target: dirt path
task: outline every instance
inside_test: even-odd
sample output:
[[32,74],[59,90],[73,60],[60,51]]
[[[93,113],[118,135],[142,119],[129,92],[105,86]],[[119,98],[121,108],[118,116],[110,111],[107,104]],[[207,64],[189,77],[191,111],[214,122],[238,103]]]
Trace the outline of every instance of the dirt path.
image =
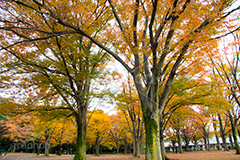
[[[234,150],[232,150],[228,152],[224,151],[206,151],[186,152],[181,154],[169,153],[166,155],[170,158],[176,160],[240,160],[240,155],[236,155]],[[60,156],[54,155],[50,155],[49,157],[45,157],[42,155],[37,156],[36,154],[26,153],[9,153],[5,156],[0,156],[0,160],[72,160],[74,157],[74,155],[64,155]],[[105,155],[97,156],[91,155],[87,155],[87,160],[144,160],[144,155],[141,155],[141,158],[135,158],[131,156],[133,155],[127,154],[129,155],[117,154],[103,154]]]

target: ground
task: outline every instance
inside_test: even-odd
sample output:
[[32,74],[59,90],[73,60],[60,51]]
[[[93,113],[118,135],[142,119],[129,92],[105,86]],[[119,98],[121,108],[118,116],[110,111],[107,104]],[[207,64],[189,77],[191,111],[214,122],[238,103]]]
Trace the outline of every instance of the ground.
[[[240,155],[236,155],[234,150],[232,150],[228,152],[226,151],[206,151],[186,152],[181,154],[171,153],[166,154],[173,160],[240,160]],[[49,157],[45,157],[42,155],[37,156],[36,154],[20,153],[9,153],[5,156],[0,156],[0,160],[72,160],[74,156],[75,155],[64,155],[60,156],[54,155],[50,155]],[[144,155],[141,156],[141,158],[133,158],[132,155],[128,154],[129,155],[117,154],[109,155],[105,154],[97,157],[93,155],[87,155],[87,160],[144,160]]]

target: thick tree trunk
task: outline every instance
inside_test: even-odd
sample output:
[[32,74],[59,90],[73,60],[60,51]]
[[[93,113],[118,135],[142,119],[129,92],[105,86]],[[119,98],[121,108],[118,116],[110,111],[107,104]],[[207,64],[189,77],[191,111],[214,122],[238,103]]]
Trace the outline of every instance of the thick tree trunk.
[[75,155],[74,160],[86,160],[86,145],[85,141],[86,133],[86,120],[83,114],[83,117],[76,118],[77,126],[77,138],[76,151]]
[[218,116],[220,127],[221,139],[222,137],[223,146],[225,151],[228,151],[227,143],[226,142],[225,133],[222,121],[221,116],[219,113]]
[[232,131],[232,133],[235,145],[236,153],[236,154],[240,154],[240,148],[239,143],[237,137],[236,122],[235,124],[233,118],[231,114],[229,114],[231,125],[232,129],[231,127]]
[[141,152],[141,145],[140,147],[141,143],[139,140],[140,139],[135,139],[133,145],[133,156],[137,158],[140,158]]
[[154,115],[151,115],[148,109],[147,109],[144,115],[144,119],[146,139],[146,148],[145,159],[148,160],[162,160],[160,146],[159,133],[158,114]]

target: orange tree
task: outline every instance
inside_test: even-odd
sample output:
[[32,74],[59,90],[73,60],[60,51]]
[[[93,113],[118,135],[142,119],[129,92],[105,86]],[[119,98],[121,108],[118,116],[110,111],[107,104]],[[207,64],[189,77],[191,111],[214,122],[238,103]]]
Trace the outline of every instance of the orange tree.
[[[224,10],[231,4],[232,0],[209,0],[205,2],[188,0],[182,1],[175,0],[167,1],[156,0],[114,1],[110,0],[96,1],[68,1],[60,0],[56,1],[44,0],[40,1],[36,0],[27,1],[19,0],[5,0],[1,2],[1,30],[3,31],[1,35],[1,49],[11,53],[16,51],[23,52],[31,47],[38,42],[74,33],[79,35],[85,42],[88,38],[97,46],[113,57],[125,67],[132,75],[140,98],[146,131],[146,159],[162,159],[159,141],[159,131],[158,127],[159,117],[163,108],[178,67],[186,61],[203,54],[202,50],[212,50],[212,46],[209,41],[217,31],[223,31],[223,23],[226,19],[234,10]],[[78,149],[76,159],[85,159],[84,153]],[[158,99],[158,89],[160,85],[163,89],[160,97]],[[78,136],[78,144],[84,146],[83,139]],[[111,17],[110,23],[105,27],[102,26]],[[235,23],[228,23],[229,27]],[[96,30],[101,33],[96,35]],[[48,68],[50,73],[52,68]],[[25,47],[19,47],[21,45]]]
[[31,129],[32,131],[33,125],[33,119],[31,116],[25,115],[19,116],[21,115],[16,115],[18,116],[7,117],[7,122],[6,120],[5,126],[8,127],[7,134],[4,135],[5,137],[9,139],[13,142],[10,147],[9,149],[11,152],[15,152],[16,150],[21,149],[22,144],[20,143],[26,143],[30,134]]

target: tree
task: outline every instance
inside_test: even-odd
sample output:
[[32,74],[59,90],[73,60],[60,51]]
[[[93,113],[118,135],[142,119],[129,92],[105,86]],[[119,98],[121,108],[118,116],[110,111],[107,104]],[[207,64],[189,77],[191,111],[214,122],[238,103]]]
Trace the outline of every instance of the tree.
[[2,147],[1,144],[2,146],[2,141],[5,135],[7,134],[9,127],[6,126],[6,119],[7,117],[0,113],[0,149]]
[[[168,125],[172,127],[170,127],[174,132],[176,139],[175,139],[178,144],[178,153],[182,153],[183,151],[182,144],[182,140],[185,140],[186,144],[185,146],[189,146],[188,145],[190,138],[189,136],[186,135],[187,130],[186,128],[189,127],[189,120],[188,122],[189,117],[192,117],[192,112],[193,112],[191,108],[187,106],[185,106],[184,111],[176,110],[173,114],[169,120],[170,123]],[[188,139],[186,143],[186,136],[187,136],[187,140]]]
[[20,149],[18,143],[26,143],[28,139],[29,134],[30,136],[30,131],[32,130],[33,126],[33,119],[31,116],[27,115],[17,115],[19,116],[7,117],[6,125],[7,128],[8,126],[7,134],[4,136],[9,139],[13,142],[10,149],[12,153],[16,151],[16,149]]
[[209,112],[207,110],[206,111],[204,107],[200,106],[199,105],[198,110],[199,110],[195,119],[194,120],[195,125],[199,126],[203,140],[204,140],[205,150],[210,151],[210,137],[212,137],[213,133],[213,131],[212,131],[210,126],[212,122],[211,122],[212,120],[210,115],[209,117]]
[[105,113],[101,110],[94,110],[92,114],[90,111],[89,119],[90,118],[88,122],[87,123],[87,140],[89,145],[95,145],[95,153],[98,157],[100,154],[99,149],[100,151],[100,145],[105,141],[102,141],[108,137],[108,131],[110,130],[111,126],[110,119],[107,113]]
[[123,84],[123,89],[122,93],[118,94],[119,95],[115,98],[117,102],[118,108],[124,115],[127,121],[132,134],[133,140],[133,156],[136,157],[140,158],[141,151],[141,147],[143,136],[144,129],[143,126],[143,119],[140,105],[141,105],[140,101],[135,89],[133,87],[131,82],[130,81],[130,77],[128,77],[128,84],[126,85]]
[[111,122],[111,126],[112,126],[108,133],[109,135],[108,140],[112,142],[113,146],[117,149],[117,153],[119,153],[120,146],[125,143],[130,143],[131,139],[132,138],[129,138],[131,133],[129,131],[129,126],[125,118],[123,113],[122,112],[118,112],[117,115],[111,115],[110,118]]
[[[185,61],[201,54],[202,49],[207,50],[213,49],[209,42],[211,36],[222,28],[222,22],[235,10],[225,11],[224,9],[230,5],[231,1],[226,0],[210,1],[207,3],[203,3],[196,1],[180,1],[176,0],[172,1],[140,1],[138,0],[129,2],[127,1],[113,2],[112,0],[95,2],[89,1],[65,3],[61,1],[50,2],[33,0],[29,2],[25,2],[17,0],[3,1],[1,5],[2,12],[8,14],[2,19],[3,27],[0,28],[6,31],[10,34],[2,34],[5,40],[6,36],[13,35],[19,37],[15,42],[9,41],[2,42],[3,50],[12,51],[9,49],[25,42],[35,42],[38,40],[46,39],[72,33],[76,33],[89,39],[97,46],[113,57],[124,66],[126,70],[130,72],[134,80],[142,105],[142,109],[146,132],[146,159],[162,159],[161,155],[158,124],[161,111],[163,108],[178,67]],[[54,28],[60,27],[62,30],[55,31],[39,24],[45,20],[50,21],[54,23]],[[100,39],[95,33],[93,29],[97,27],[103,28]],[[109,17],[113,18],[107,29],[102,26]],[[164,88],[160,98],[158,98],[158,90],[159,86]],[[126,63],[125,59],[118,55],[118,53],[122,54],[126,56]],[[25,31],[35,33],[27,35]],[[24,24],[24,26],[19,26],[19,24]],[[39,21],[37,25],[34,22]],[[80,145],[83,140],[79,141]],[[38,19],[42,17],[41,21]]]
[[[230,38],[228,44],[224,44],[224,46],[215,51],[217,53],[215,57],[210,58],[212,62],[214,69],[214,73],[218,75],[222,81],[226,86],[230,93],[226,97],[230,103],[232,103],[231,108],[227,110],[226,111],[226,115],[227,114],[230,120],[231,128],[237,154],[240,154],[240,148],[237,136],[237,131],[238,121],[240,118],[239,110],[240,106],[239,97],[239,92],[240,88],[238,75],[239,73],[239,43],[238,41],[239,37],[239,33],[237,32],[231,32],[232,40]],[[231,37],[229,36],[224,38],[226,38],[226,39]],[[224,39],[223,42],[224,43]]]
[[33,128],[30,133],[29,140],[36,140],[36,142],[38,142],[37,154],[40,154],[40,143],[43,142],[44,144],[44,154],[45,156],[49,156],[49,152],[51,144],[51,141],[55,130],[56,120],[45,116],[43,120],[43,117],[39,117],[33,121]]
[[[206,80],[207,74],[206,68],[202,67],[196,67],[201,63],[204,61],[199,62],[195,62],[195,66],[191,66],[191,73],[187,72],[188,73],[182,72],[178,72],[178,76],[173,83],[169,93],[169,97],[168,97],[160,118],[160,137],[161,141],[162,157],[166,157],[164,158],[167,159],[164,144],[164,133],[173,123],[177,123],[179,120],[177,119],[183,119],[184,123],[187,124],[192,124],[189,122],[185,122],[188,118],[190,120],[195,115],[194,112],[188,114],[189,118],[184,117],[185,110],[189,110],[189,106],[194,106],[200,104],[205,104],[209,101],[209,97],[212,97],[215,93],[212,88],[212,83]],[[188,136],[187,132],[189,132],[189,126],[185,125],[180,128],[175,126],[175,133],[180,135],[185,135],[185,139],[183,138],[184,136],[178,137],[188,141],[186,141],[186,148],[190,140]],[[170,120],[173,115],[176,122]],[[183,114],[178,113],[180,109]],[[185,134],[180,132],[183,132],[186,131]],[[177,117],[175,114],[176,111]],[[177,139],[173,139],[174,141]]]
[[[58,116],[67,116],[74,115],[77,126],[77,142],[75,160],[86,159],[86,146],[85,142],[86,132],[86,120],[87,110],[91,93],[91,83],[100,75],[104,77],[103,71],[105,65],[108,60],[108,56],[97,49],[93,47],[93,43],[82,36],[71,31],[61,31],[68,28],[57,24],[55,20],[41,13],[44,9],[39,6],[40,3],[36,1],[28,1],[27,3],[19,1],[1,1],[1,10],[4,14],[1,17],[1,32],[2,33],[1,40],[5,39],[6,41],[1,41],[1,59],[5,63],[1,63],[1,78],[3,81],[2,85],[9,89],[16,91],[15,94],[18,94],[17,99],[24,104],[20,110],[16,109],[14,111],[20,113],[32,111],[53,111],[60,110],[61,112]],[[55,9],[54,5],[58,5],[59,10],[57,11],[59,15],[68,17],[74,14],[70,11],[74,4],[78,9],[76,14],[80,15],[81,9],[77,7],[86,6],[85,2],[76,4],[59,2],[46,3],[42,6],[49,5]],[[83,19],[78,22],[82,25],[86,25],[86,29],[96,36],[93,37],[98,38],[97,34],[105,24],[101,21],[107,17],[99,17],[104,9],[97,11],[93,15],[100,25],[93,27],[90,22]],[[101,4],[92,3],[91,7],[88,7],[90,11],[95,8],[105,5]],[[32,9],[42,10],[35,15]],[[84,11],[85,16],[91,15],[91,12],[86,12],[87,8]],[[18,27],[20,29],[18,34],[14,36],[15,31]],[[14,21],[17,22],[15,27],[12,25]],[[24,20],[19,22],[20,18]],[[15,44],[11,45],[12,41]],[[20,92],[17,92],[18,87]],[[45,36],[49,38],[42,38]]]
[[68,143],[72,142],[73,141],[76,134],[76,126],[74,122],[75,121],[68,117],[63,117],[65,118],[56,119],[55,122],[54,132],[53,132],[51,145],[53,146],[51,147],[58,146],[58,150],[57,154],[60,155],[62,154],[62,145]]

